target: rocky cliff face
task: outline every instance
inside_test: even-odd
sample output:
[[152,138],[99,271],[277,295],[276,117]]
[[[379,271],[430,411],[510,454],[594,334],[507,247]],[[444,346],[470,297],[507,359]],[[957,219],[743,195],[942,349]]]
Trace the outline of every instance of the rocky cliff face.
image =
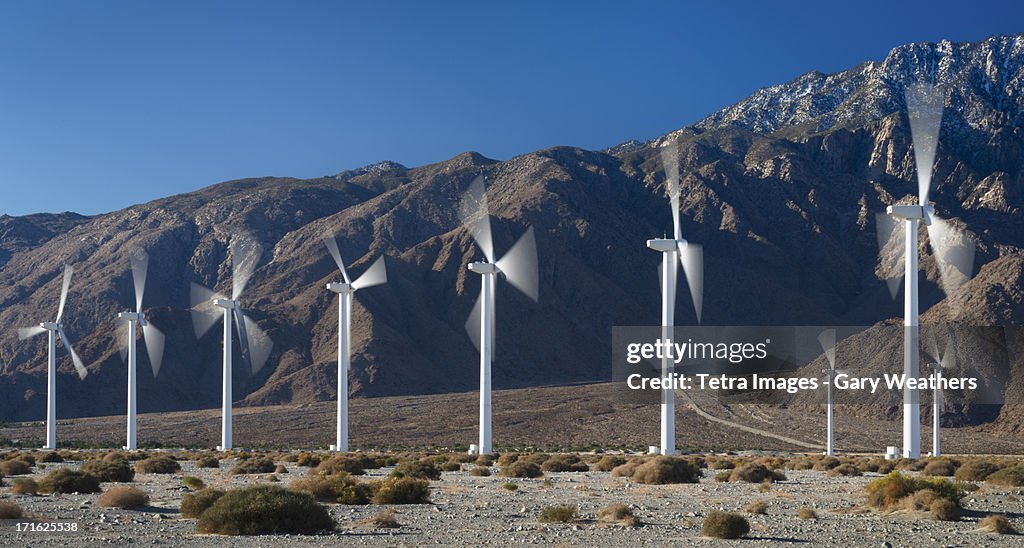
[[[320,238],[335,233],[352,272],[359,273],[381,254],[387,257],[389,283],[356,294],[352,394],[365,396],[469,390],[477,385],[477,355],[463,328],[480,285],[464,266],[479,255],[457,218],[459,196],[477,174],[487,177],[499,256],[531,224],[536,229],[540,258],[540,302],[536,305],[506,285],[499,287],[494,386],[503,387],[604,379],[610,375],[610,332],[613,325],[646,325],[658,322],[657,254],[645,249],[645,240],[672,230],[659,149],[671,143],[679,147],[683,178],[683,234],[705,248],[705,324],[866,325],[902,314],[882,280],[888,258],[879,259],[874,214],[916,192],[911,141],[900,90],[920,78],[945,84],[948,91],[932,194],[938,211],[978,239],[976,279],[945,300],[927,241],[922,235],[922,306],[934,320],[964,319],[987,324],[1021,323],[1020,255],[1024,252],[1022,205],[1024,34],[969,44],[916,44],[895,49],[886,59],[833,75],[813,73],[763,91],[694,125],[645,143],[630,143],[598,153],[563,146],[497,162],[469,152],[443,162],[411,169],[389,162],[312,180],[269,178],[234,181],[91,218],[68,216],[0,219],[0,324],[7,334],[0,338],[0,419],[39,419],[45,407],[45,342],[16,340],[15,328],[51,319],[56,312],[63,263],[77,267],[66,314],[67,330],[91,372],[83,382],[60,351],[59,416],[123,413],[124,374],[113,317],[133,302],[127,251],[141,246],[151,257],[146,303],[152,322],[168,334],[167,352],[159,378],[140,374],[139,408],[144,411],[211,406],[219,402],[220,333],[216,330],[196,341],[188,314],[190,281],[227,291],[231,283],[229,246],[234,235],[247,231],[260,241],[266,252],[242,299],[247,310],[276,343],[268,365],[255,376],[237,372],[234,393],[252,405],[334,398],[337,298],[323,287],[337,275]],[[680,291],[677,323],[695,322],[687,291]]]

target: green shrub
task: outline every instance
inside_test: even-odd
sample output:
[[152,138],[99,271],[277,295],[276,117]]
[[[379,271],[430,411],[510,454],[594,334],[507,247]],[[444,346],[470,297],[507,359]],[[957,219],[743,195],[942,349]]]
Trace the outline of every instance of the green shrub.
[[375,492],[372,500],[376,504],[430,504],[429,496],[430,490],[428,481],[409,477],[402,478],[391,478],[378,482],[375,486]]
[[181,468],[178,462],[166,456],[154,456],[135,462],[135,472],[150,474],[172,474],[178,472]]
[[955,479],[962,481],[984,481],[992,474],[1000,470],[1000,466],[992,462],[979,460],[971,460],[958,467],[954,475]]
[[787,478],[781,471],[771,470],[762,464],[748,463],[733,470],[730,474],[729,481],[736,482],[740,481],[752,483],[757,483],[783,481]]
[[403,463],[391,472],[391,476],[397,478],[407,477],[428,480],[440,480],[442,472],[435,464],[427,460],[418,460]]
[[137,488],[125,486],[114,487],[103,493],[97,500],[97,505],[101,507],[128,509],[134,509],[149,505],[149,498],[147,494]]
[[1024,465],[1017,465],[1015,466],[1001,469],[987,476],[986,483],[993,485],[1009,487],[1020,487],[1024,486]]
[[204,456],[197,459],[196,464],[197,468],[219,468],[220,464],[218,458],[214,456]]
[[979,528],[980,530],[992,533],[1014,535],[1018,533],[1005,515],[998,515],[991,515],[984,518],[979,522]]
[[0,501],[0,519],[19,519],[23,517],[23,512],[20,506],[15,503],[7,501]]
[[95,493],[100,492],[99,480],[93,476],[77,470],[63,468],[54,471],[50,473],[41,480],[39,484],[39,491],[45,493],[63,493],[67,494],[74,493]]
[[541,523],[568,523],[577,520],[577,507],[572,505],[557,505],[555,506],[547,506],[541,509],[538,519]]
[[470,471],[470,476],[483,477],[492,476],[489,468],[482,466],[474,466]]
[[129,482],[133,481],[135,473],[129,465],[127,460],[113,460],[109,461],[95,460],[85,461],[81,467],[81,471],[91,475],[103,482]]
[[954,475],[957,467],[954,462],[948,459],[936,459],[928,462],[922,470],[922,474],[929,476],[939,476],[948,477]]
[[182,480],[185,486],[194,491],[198,491],[205,488],[205,482],[199,478],[191,476],[185,476]]
[[221,497],[226,493],[223,490],[206,488],[192,493],[186,493],[182,499],[180,511],[182,517],[192,519],[199,518],[202,513]]
[[31,465],[23,460],[19,459],[15,459],[9,460],[0,461],[0,475],[5,476],[23,475],[31,473]]
[[750,530],[749,522],[742,515],[715,510],[712,510],[705,518],[701,530],[702,536],[710,538],[729,539],[737,539],[746,535]]
[[631,476],[632,481],[643,484],[663,484],[698,483],[702,474],[699,468],[687,460],[681,458],[668,456],[659,456],[640,465]]
[[592,465],[591,468],[593,471],[608,472],[621,465],[626,464],[627,460],[623,457],[618,455],[603,455],[601,459]]
[[506,482],[501,485],[502,488],[509,491],[514,491],[518,490],[518,484],[509,482]]
[[543,476],[543,472],[538,464],[524,460],[517,460],[509,464],[501,467],[499,471],[498,475],[503,477],[526,478],[537,478]]
[[631,507],[624,504],[612,504],[598,511],[598,521],[606,523],[616,523],[628,527],[636,527],[641,525],[641,521],[634,513]]
[[324,506],[318,503],[310,495],[287,490],[277,486],[259,485],[228,491],[200,515],[196,530],[200,533],[234,535],[311,534],[332,530],[336,524]]
[[12,485],[12,492],[16,494],[31,495],[37,495],[39,487],[36,481],[30,478],[15,479]]
[[274,462],[270,458],[256,457],[252,457],[238,462],[235,467],[231,469],[230,474],[234,475],[253,474],[271,473],[275,471],[276,467]]

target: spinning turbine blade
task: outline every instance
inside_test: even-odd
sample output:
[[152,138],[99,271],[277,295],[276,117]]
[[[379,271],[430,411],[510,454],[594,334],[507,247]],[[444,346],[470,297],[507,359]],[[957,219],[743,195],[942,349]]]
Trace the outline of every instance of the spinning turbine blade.
[[70,265],[65,265],[62,287],[58,311],[56,321],[56,323],[60,323],[63,314],[69,290],[71,280],[74,270]]
[[481,349],[480,332],[481,331],[483,290],[476,300],[473,308],[465,324],[465,328],[471,340],[478,351]]
[[701,245],[690,243],[684,244],[678,244],[678,250],[683,271],[689,287],[694,306],[698,325],[702,320],[703,282],[703,250]]
[[670,198],[673,220],[673,237],[678,240],[681,238],[680,214],[679,210],[680,198],[678,148],[676,144],[661,148],[661,156],[666,178],[666,190]]
[[898,229],[899,227],[895,219],[887,214],[880,213],[876,216],[876,235],[878,243],[880,260],[880,272],[886,282],[892,298],[896,298],[904,272],[905,241]]
[[496,346],[495,342],[497,329],[496,328],[496,283],[492,283],[490,286],[490,320],[491,330],[490,345],[492,362],[496,355]]
[[818,340],[828,359],[830,366],[834,371],[835,368],[835,356],[836,334],[836,329],[827,329],[819,333]]
[[976,244],[973,239],[964,232],[955,228],[948,222],[932,214],[931,224],[927,226],[930,244],[934,252],[940,276],[940,281],[945,295],[950,296],[972,277]]
[[39,326],[32,326],[34,327],[18,328],[18,334],[19,340],[24,340],[41,334],[46,332],[46,330]]
[[252,361],[249,345],[249,337],[244,316],[241,310],[237,307],[233,316],[238,333],[238,337],[243,361],[249,364],[250,368],[250,375],[256,371]]
[[258,373],[266,363],[273,349],[273,342],[259,326],[252,320],[248,316],[242,315],[244,321],[239,325],[245,325],[244,333],[248,343],[249,356],[252,375]]
[[158,376],[162,361],[165,343],[165,335],[158,329],[148,323],[143,326],[143,336],[145,340],[146,347],[154,377]]
[[130,333],[130,324],[126,321],[124,321],[122,327],[118,329],[117,340],[118,349],[122,362],[127,362],[128,342],[128,337],[134,335]]
[[383,256],[381,256],[360,276],[351,284],[356,290],[386,283],[387,279],[386,264]]
[[222,312],[211,302],[215,298],[224,298],[213,291],[195,283],[191,284],[191,307],[193,327],[197,339],[205,335],[222,316]]
[[343,261],[336,241],[333,236],[327,235],[324,239],[325,244],[343,276],[345,283],[351,283],[351,282]]
[[927,205],[934,160],[940,131],[944,102],[944,92],[942,88],[925,82],[919,82],[905,89],[905,96],[914,147],[914,154],[917,171],[919,205]]
[[141,312],[146,281],[148,270],[148,256],[143,250],[134,250],[130,256],[130,260],[136,299],[136,312]]
[[232,242],[232,300],[238,300],[255,270],[262,253],[262,248],[254,238],[248,235],[237,235]]
[[505,275],[509,283],[518,289],[531,299],[536,302],[539,296],[538,265],[536,242],[533,226],[529,228],[503,257],[497,261],[496,265]]
[[73,344],[67,336],[62,328],[58,332],[64,346],[67,350],[71,357],[78,375],[83,380],[87,376],[88,372],[82,361],[73,348]]
[[463,196],[460,203],[460,219],[462,223],[469,231],[471,235],[489,262],[494,262],[493,242],[491,232],[489,212],[483,177],[478,176],[471,184]]

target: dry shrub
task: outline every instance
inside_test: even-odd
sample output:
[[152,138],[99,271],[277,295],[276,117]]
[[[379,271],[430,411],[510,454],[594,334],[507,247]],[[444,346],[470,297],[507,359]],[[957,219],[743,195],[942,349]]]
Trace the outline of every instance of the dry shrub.
[[609,472],[621,465],[626,464],[627,460],[623,457],[618,455],[604,455],[596,462],[591,467],[592,471]]
[[155,456],[135,462],[135,472],[151,474],[172,474],[178,472],[181,468],[179,463],[171,458],[166,456]]
[[580,462],[580,460],[577,456],[573,455],[562,454],[553,456],[544,461],[541,465],[541,470],[545,472],[584,472],[589,470],[589,466],[585,463]]
[[204,456],[197,459],[196,464],[197,468],[219,468],[220,464],[218,458],[214,456]]
[[15,503],[7,501],[0,501],[0,519],[18,519],[23,516],[23,512],[20,506]]
[[262,457],[253,457],[239,461],[229,474],[236,475],[259,474],[272,473],[276,470],[276,466],[272,459]]
[[718,483],[722,483],[729,482],[731,477],[732,471],[728,470],[722,470],[724,471],[717,472],[714,476],[714,481]]
[[728,458],[711,456],[706,459],[707,467],[714,470],[730,470],[735,468],[736,464],[734,460]]
[[499,467],[504,467],[510,465],[515,462],[519,458],[519,454],[513,453],[505,453],[498,456],[497,460],[495,461]]
[[194,491],[198,491],[205,488],[205,482],[199,478],[191,476],[185,476],[182,480],[185,486]]
[[948,499],[939,498],[930,503],[929,510],[933,519],[941,521],[958,521],[960,518],[960,506],[955,502]]
[[634,457],[624,464],[614,467],[611,472],[611,477],[631,477],[637,468],[643,464],[647,459],[644,457]]
[[814,509],[810,507],[804,506],[799,509],[798,514],[798,518],[802,520],[814,520],[818,519],[818,515]]
[[456,460],[451,460],[446,462],[438,464],[438,468],[443,472],[454,472],[461,471],[462,467],[462,463]]
[[701,475],[700,469],[688,460],[676,457],[666,456],[659,456],[640,465],[630,477],[631,481],[643,484],[664,484],[699,483]]
[[729,539],[737,539],[746,535],[750,530],[749,522],[742,516],[738,514],[725,512],[717,510],[713,510],[706,516],[702,525],[701,532],[702,536],[710,538]]
[[787,478],[781,471],[771,470],[761,464],[749,463],[733,470],[730,474],[729,481],[733,482],[737,482],[741,481],[751,483],[757,483],[783,481]]
[[134,478],[135,472],[129,465],[127,459],[116,459],[112,460],[94,460],[86,461],[81,467],[81,471],[91,475],[103,482],[131,482]]
[[362,459],[350,456],[337,456],[322,461],[314,467],[310,469],[309,475],[329,475],[343,473],[353,475],[364,475],[366,468]]
[[60,463],[64,461],[63,457],[59,453],[55,452],[46,452],[39,460],[39,462],[46,463]]
[[577,507],[573,505],[557,505],[543,507],[538,516],[538,520],[542,523],[568,523],[577,520]]
[[77,470],[64,468],[54,471],[45,476],[39,483],[39,491],[43,493],[95,493],[100,492],[99,480],[93,476]]
[[[867,485],[868,497],[868,505],[883,510],[890,510],[900,505],[913,508],[923,507],[926,503],[930,505],[936,498],[948,499],[957,505],[966,492],[967,487],[962,484],[952,482],[944,478],[916,478],[897,472],[892,472],[886,476],[872,481]],[[916,495],[917,498],[907,502],[903,500]],[[929,493],[915,494],[922,491],[932,491],[934,496]]]
[[518,490],[518,484],[509,482],[506,482],[501,485],[502,488],[508,491],[512,491],[513,492],[517,490]]
[[330,502],[349,505],[364,505],[369,503],[373,496],[373,485],[359,482],[347,474],[334,474],[325,476],[317,476],[299,479],[292,482],[290,489],[309,494],[318,500],[324,502]]
[[376,529],[385,529],[400,528],[401,524],[396,519],[394,510],[388,509],[373,516],[364,521],[363,524],[370,526]]
[[841,461],[834,457],[826,456],[819,459],[813,464],[812,469],[814,471],[827,471],[832,469],[840,465]]
[[289,473],[289,471],[282,463],[281,465],[277,465],[274,470],[275,475],[276,474],[285,474]]
[[526,478],[536,478],[544,476],[543,472],[538,464],[520,459],[517,460],[506,466],[500,467],[498,475],[503,477]]
[[201,513],[197,527],[198,533],[235,535],[304,534],[312,534],[332,530],[336,524],[326,509],[308,494],[291,491],[272,485],[258,485],[229,491]]
[[1001,469],[999,465],[989,461],[977,460],[971,460],[958,467],[954,475],[955,479],[962,481],[984,481],[991,475]]
[[373,483],[372,488],[374,492],[372,502],[376,504],[430,504],[430,492],[429,481],[407,477],[402,478],[391,478]]
[[1015,466],[1001,469],[989,475],[985,480],[987,484],[1008,487],[1020,487],[1024,486],[1024,465],[1017,465]]
[[23,475],[31,473],[31,465],[27,462],[20,459],[16,459],[0,461],[0,475],[5,476]]
[[799,458],[790,460],[787,464],[787,468],[794,470],[811,470],[815,464],[815,461],[807,458]]
[[110,489],[102,494],[97,500],[97,505],[101,507],[127,509],[134,509],[143,507],[149,504],[149,496],[145,493],[137,488],[125,486],[118,486]]
[[605,523],[614,523],[629,527],[636,527],[642,524],[639,519],[634,513],[631,507],[627,505],[618,503],[607,506],[598,511],[598,521]]
[[1014,535],[1018,533],[1005,515],[997,514],[984,517],[979,523],[979,530],[991,533]]
[[469,472],[471,476],[482,477],[486,477],[491,476],[491,472],[490,472],[489,468],[482,466],[474,466]]
[[744,512],[752,514],[766,514],[769,505],[768,502],[762,499],[759,499],[749,504],[743,508]]
[[305,467],[314,467],[320,464],[322,460],[320,456],[316,454],[306,452],[302,452],[297,456],[295,461],[298,466]]
[[37,495],[39,487],[35,480],[29,478],[15,479],[12,485],[12,491],[14,494],[31,495]]
[[922,471],[926,464],[926,461],[906,458],[901,458],[895,462],[895,469],[903,471]]
[[221,497],[225,494],[225,491],[217,489],[203,489],[194,493],[188,493],[183,496],[180,511],[182,517],[192,519],[199,518],[202,513]]
[[397,478],[407,477],[428,480],[440,480],[442,472],[434,463],[428,460],[418,460],[403,463],[391,472],[391,476]]
[[848,463],[843,463],[831,469],[827,472],[827,476],[833,477],[844,476],[862,476],[861,470],[855,465]]
[[929,476],[936,476],[949,477],[954,475],[957,467],[954,461],[947,459],[936,459],[928,462],[925,466],[922,471],[923,474]]
[[492,466],[494,463],[494,459],[493,455],[483,454],[478,456],[474,462],[478,466]]

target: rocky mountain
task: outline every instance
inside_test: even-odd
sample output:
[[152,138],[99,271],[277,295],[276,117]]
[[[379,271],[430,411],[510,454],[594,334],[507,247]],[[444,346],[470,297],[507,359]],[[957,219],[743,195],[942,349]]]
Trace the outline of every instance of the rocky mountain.
[[[659,315],[657,256],[643,242],[671,228],[660,149],[670,143],[681,151],[683,234],[705,248],[704,324],[869,325],[901,315],[883,280],[892,257],[880,257],[875,234],[875,214],[916,192],[911,138],[902,97],[903,86],[923,79],[946,86],[946,106],[931,195],[940,214],[977,239],[975,278],[947,299],[939,288],[936,266],[922,231],[922,307],[931,321],[967,321],[987,325],[1019,324],[1024,317],[1020,270],[1024,253],[1022,160],[1024,156],[1024,34],[965,44],[914,44],[894,49],[886,59],[832,75],[812,73],[767,89],[696,124],[645,143],[632,142],[596,152],[562,146],[498,162],[471,152],[415,169],[388,162],[317,179],[260,178],[239,180],[89,218],[66,215],[0,219],[0,325],[7,334],[0,339],[0,419],[40,419],[45,407],[45,342],[16,340],[15,328],[51,319],[56,310],[63,263],[76,266],[66,317],[67,330],[91,372],[83,382],[60,352],[59,416],[123,413],[125,382],[113,317],[133,302],[128,252],[138,246],[152,257],[146,300],[152,321],[169,336],[161,375],[139,375],[140,411],[210,407],[220,402],[220,334],[216,329],[196,341],[188,312],[190,281],[223,290],[230,288],[230,242],[244,231],[261,242],[265,254],[243,298],[246,309],[276,343],[268,365],[254,376],[236,371],[235,394],[247,404],[299,403],[334,398],[337,298],[323,288],[337,273],[320,239],[335,233],[352,272],[361,272],[380,254],[387,259],[389,283],[356,294],[352,394],[368,396],[472,390],[477,384],[477,354],[463,328],[480,286],[464,265],[479,255],[458,219],[459,196],[478,174],[487,178],[498,255],[531,225],[536,229],[540,258],[540,302],[536,304],[504,284],[499,288],[495,388],[609,379],[611,326],[656,324]],[[695,323],[687,291],[680,291],[677,323]],[[996,424],[1018,419],[1008,407]],[[1010,389],[1021,388],[1019,374]]]

